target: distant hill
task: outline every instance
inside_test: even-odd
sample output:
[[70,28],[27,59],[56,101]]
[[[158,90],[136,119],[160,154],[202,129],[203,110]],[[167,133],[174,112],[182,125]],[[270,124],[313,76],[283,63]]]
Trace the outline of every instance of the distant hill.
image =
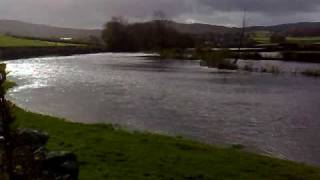
[[[41,25],[12,20],[0,20],[0,33],[5,34],[9,34],[17,36],[31,37],[49,39],[55,39],[63,37],[71,37],[78,40],[87,40],[92,37],[101,38],[101,30],[97,29],[95,30],[77,29],[56,27],[45,25]],[[281,33],[292,36],[320,36],[320,22],[302,22],[300,23],[284,24],[272,26],[257,26],[247,27],[247,32],[265,31]],[[172,22],[168,22],[169,25],[173,27],[180,32],[198,35],[209,33],[214,33],[212,34],[221,33],[233,33],[239,31],[239,28],[213,25],[196,23],[194,24],[188,24]]]
[[[267,31],[273,33],[281,33],[290,36],[301,36],[299,37],[308,36],[320,36],[320,22],[302,22],[298,23],[284,24],[269,26],[255,26],[247,27],[247,32],[263,31]],[[173,27],[177,30],[181,32],[194,34],[215,33],[229,33],[236,32],[240,30],[240,28],[232,27],[219,26],[206,24],[188,24],[176,23],[172,22],[171,25]]]
[[169,25],[173,27],[178,31],[183,33],[196,34],[216,33],[227,33],[234,32],[238,30],[238,28],[221,26],[205,24],[196,23],[192,24],[186,24],[173,22],[169,22]]
[[64,37],[70,37],[74,39],[81,40],[88,40],[92,36],[100,38],[101,34],[101,30],[87,30],[81,29],[63,28],[44,25],[35,24],[12,20],[0,20],[0,33],[3,34],[9,34],[17,36],[28,37],[38,38],[51,39],[58,39]]
[[[320,36],[320,22],[301,22],[299,23],[284,24],[269,26],[255,26],[247,27],[247,32],[266,31],[273,33],[281,33],[285,35],[292,36],[304,37],[313,36]],[[239,32],[241,28],[231,27],[221,26],[205,24],[201,24],[197,23],[193,24],[187,24],[172,22],[168,23],[173,27],[180,32],[198,35],[200,34],[211,33],[215,34],[216,33],[230,33]]]
[[272,26],[259,26],[249,27],[250,31],[267,31],[281,33],[290,36],[302,36],[300,37],[307,36],[320,36],[320,22],[300,22],[298,23],[284,24]]

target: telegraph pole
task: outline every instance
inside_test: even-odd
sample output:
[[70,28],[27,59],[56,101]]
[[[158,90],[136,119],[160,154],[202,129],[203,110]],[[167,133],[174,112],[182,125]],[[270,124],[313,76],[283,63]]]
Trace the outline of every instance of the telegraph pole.
[[234,62],[234,64],[238,64],[237,63],[241,56],[241,48],[242,48],[245,36],[245,33],[247,32],[245,32],[247,20],[246,9],[244,9],[244,13],[242,23],[241,31],[239,36],[239,40],[238,53],[236,58]]

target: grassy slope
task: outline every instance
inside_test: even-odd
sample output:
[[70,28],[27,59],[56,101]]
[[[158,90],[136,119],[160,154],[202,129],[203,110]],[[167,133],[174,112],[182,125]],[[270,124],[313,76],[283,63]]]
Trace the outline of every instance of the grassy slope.
[[143,133],[131,133],[121,130],[116,130],[108,125],[89,125],[66,122],[60,119],[28,112],[22,110],[17,107],[16,114],[18,123],[21,127],[25,127],[39,129],[47,131],[51,136],[48,146],[50,150],[67,150],[75,152],[77,154],[81,164],[80,179],[90,180],[113,179],[173,179],[177,180],[182,179],[247,179],[306,179],[310,180],[315,179],[320,179],[320,169],[316,168],[308,167],[304,165],[257,155],[230,148],[224,149],[185,140],[159,135]]
[[3,35],[0,34],[0,47],[40,47],[57,46],[69,46],[74,44],[61,43],[57,42],[53,42],[37,40],[33,40],[18,38],[13,37],[9,36]]
[[301,44],[311,44],[320,43],[320,37],[289,37],[287,38],[288,42],[289,42]]
[[[320,43],[320,37],[287,37],[287,41],[291,43],[304,44],[309,44]],[[261,44],[268,44],[272,43],[270,41],[271,33],[267,31],[258,31],[251,34],[252,39]]]
[[270,36],[271,36],[270,32],[266,31],[259,31],[252,33],[251,36],[252,39],[260,44],[268,44],[272,43],[270,41]]

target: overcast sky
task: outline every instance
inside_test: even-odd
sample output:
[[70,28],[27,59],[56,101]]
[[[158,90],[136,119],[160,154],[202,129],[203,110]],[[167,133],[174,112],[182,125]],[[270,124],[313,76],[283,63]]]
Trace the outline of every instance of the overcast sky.
[[189,22],[187,23],[198,22],[212,24],[232,26],[238,26],[241,22],[243,14],[243,10],[246,9],[248,18],[248,25],[266,25],[304,21],[320,21],[320,0],[0,0],[0,19],[8,19],[19,20],[36,23],[67,27],[84,28],[100,28],[109,19],[113,16],[124,16],[132,20],[149,20],[154,11],[160,10],[165,12],[170,19],[182,22]]

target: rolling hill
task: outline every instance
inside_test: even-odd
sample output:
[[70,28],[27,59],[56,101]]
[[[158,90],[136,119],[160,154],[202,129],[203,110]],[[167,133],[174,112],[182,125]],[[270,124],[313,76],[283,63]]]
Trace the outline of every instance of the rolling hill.
[[301,22],[297,23],[285,24],[270,26],[257,26],[249,27],[249,30],[252,31],[266,31],[280,33],[290,36],[306,37],[311,36],[320,36],[320,22]]
[[[41,25],[12,20],[0,20],[0,34],[9,34],[17,36],[38,38],[51,39],[55,39],[63,37],[70,37],[74,39],[81,40],[87,40],[92,37],[101,38],[101,29],[90,30],[84,29],[77,29],[56,27],[45,25]],[[282,33],[290,36],[301,37],[320,36],[320,22],[300,22],[302,23],[284,24],[272,26],[257,26],[247,27],[247,32],[253,32],[262,31]],[[238,31],[241,29],[234,27],[230,27],[196,23],[194,24],[188,24],[173,22],[168,22],[169,25],[173,27],[180,32],[191,34],[198,35],[209,33],[233,33]]]
[[195,23],[193,24],[188,24],[172,22],[169,22],[168,25],[172,27],[178,31],[183,33],[194,34],[199,35],[197,34],[215,33],[227,33],[234,32],[238,30],[238,28],[221,26],[206,24]]
[[35,24],[12,20],[0,20],[0,33],[3,34],[10,34],[15,36],[30,37],[35,38],[54,39],[58,39],[64,37],[70,37],[74,39],[81,40],[85,40],[90,39],[91,35],[92,36],[100,38],[101,34],[101,30],[89,30],[81,29],[63,28],[44,25]]
[[[298,23],[284,24],[269,26],[255,26],[247,27],[247,32],[252,32],[263,31],[273,33],[281,33],[289,36],[300,37],[320,36],[320,22],[300,22]],[[173,27],[177,30],[181,32],[194,34],[215,33],[230,33],[239,31],[241,29],[234,27],[230,27],[220,26],[205,24],[197,24],[199,23],[193,24],[171,23],[172,28]]]

